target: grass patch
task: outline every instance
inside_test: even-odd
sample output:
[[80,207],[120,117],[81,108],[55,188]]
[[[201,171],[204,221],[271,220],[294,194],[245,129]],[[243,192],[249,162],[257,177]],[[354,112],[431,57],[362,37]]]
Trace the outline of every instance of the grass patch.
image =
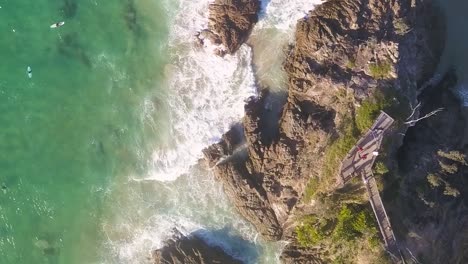
[[391,64],[387,62],[377,62],[379,63],[374,63],[369,65],[369,68],[371,76],[375,79],[382,79],[387,78],[391,71]]
[[304,194],[304,197],[306,201],[310,201],[315,195],[318,189],[319,185],[319,179],[315,177],[312,177],[307,184]]
[[392,104],[392,97],[381,92],[376,92],[373,98],[370,98],[364,101],[360,107],[356,111],[355,121],[357,129],[362,133],[363,133],[369,129],[375,121],[378,116],[382,110],[389,108]]
[[355,145],[359,138],[359,132],[356,127],[352,119],[347,119],[344,123],[342,131],[344,133],[337,139],[330,144],[325,153],[323,168],[323,177],[327,178],[331,177],[335,175],[339,168],[340,163],[347,154],[350,149]]

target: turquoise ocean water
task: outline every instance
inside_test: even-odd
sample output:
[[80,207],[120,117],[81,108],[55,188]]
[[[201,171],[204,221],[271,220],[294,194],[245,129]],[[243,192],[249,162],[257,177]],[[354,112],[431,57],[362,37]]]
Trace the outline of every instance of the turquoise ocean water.
[[[158,125],[146,126],[142,115],[145,100],[152,100],[158,107],[164,108],[164,90],[161,86],[167,32],[166,17],[157,1],[39,0],[1,0],[0,7],[0,181],[4,189],[0,193],[0,263],[93,263],[99,259],[99,251],[103,236],[100,225],[105,217],[106,190],[112,181],[127,174],[145,170],[144,158],[149,152],[149,147],[157,143],[157,134],[163,133],[164,110],[153,118]],[[65,21],[64,27],[53,29],[48,27],[58,21]],[[26,73],[27,66],[31,66],[33,75],[30,80]]]
[[[296,20],[318,1],[302,0],[263,0],[263,14],[253,33],[252,43],[256,52],[257,80],[254,75],[252,49],[244,45],[235,56],[215,57],[209,44],[201,48],[194,37],[199,30],[207,27],[208,0],[0,0],[0,264],[40,264],[149,263],[151,251],[162,246],[164,241],[172,235],[174,227],[186,234],[195,232],[209,242],[223,247],[226,251],[248,263],[277,263],[282,243],[268,243],[262,240],[253,227],[237,214],[208,169],[196,166],[204,147],[217,141],[228,128],[242,118],[245,99],[256,93],[256,80],[274,90],[284,90],[281,69],[282,48],[291,40]],[[51,29],[50,25],[59,21],[66,21],[63,27]],[[27,66],[32,67],[32,79],[27,76]],[[280,59],[271,60],[272,50]]]

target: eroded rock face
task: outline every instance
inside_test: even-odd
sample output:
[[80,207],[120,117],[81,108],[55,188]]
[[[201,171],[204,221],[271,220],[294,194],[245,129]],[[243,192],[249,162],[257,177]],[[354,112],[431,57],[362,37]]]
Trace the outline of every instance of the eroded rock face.
[[[265,102],[266,95],[250,101],[245,107],[246,113],[243,122],[244,143],[241,136],[232,137],[233,131],[228,132],[222,142],[205,150],[205,155],[211,164],[217,178],[223,182],[227,193],[241,213],[256,226],[263,235],[271,239],[279,239],[290,219],[291,213],[302,196],[306,185],[311,177],[321,177],[321,167],[323,154],[329,138],[336,135],[336,131],[344,116],[352,114],[357,104],[371,94],[379,86],[392,86],[411,96],[416,88],[407,84],[416,82],[422,79],[424,64],[427,60],[429,50],[422,47],[418,39],[427,38],[424,25],[417,29],[416,14],[425,12],[424,6],[417,7],[412,5],[410,0],[371,0],[365,3],[358,0],[334,0],[326,2],[312,11],[304,18],[298,21],[296,33],[296,43],[292,48],[285,64],[285,69],[289,78],[288,98],[279,118],[278,132],[267,131],[264,118],[270,110]],[[370,67],[374,64],[384,64],[389,66],[388,72],[378,78],[372,74]],[[243,153],[230,158],[214,166],[221,159],[232,154],[234,146],[243,144]],[[412,35],[395,29],[400,22],[412,28]]]
[[153,259],[155,264],[226,264],[224,263],[233,264],[241,264],[244,263],[232,257],[226,253],[219,247],[211,246],[195,236],[185,237],[179,234],[172,239],[167,241],[164,247],[153,252]]
[[[246,113],[242,123],[243,130],[238,128],[227,133],[221,142],[206,149],[204,153],[218,180],[222,181],[226,192],[241,214],[254,224],[258,231],[268,239],[286,239],[293,242],[281,259],[286,263],[309,263],[306,259],[315,254],[298,247],[291,233],[295,222],[294,217],[300,214],[301,200],[306,186],[310,179],[323,177],[323,156],[330,138],[338,136],[339,129],[345,119],[353,116],[359,104],[373,94],[378,88],[389,87],[408,98],[410,102],[416,101],[417,85],[428,77],[437,63],[431,46],[429,47],[433,14],[429,1],[395,0],[330,0],[319,6],[298,22],[295,37],[295,44],[291,49],[284,66],[289,79],[287,103],[279,111],[276,131],[271,131],[271,127],[266,125],[266,119],[273,116],[267,102],[268,94],[264,94],[258,98],[250,100],[245,107]],[[337,186],[331,181],[322,191],[331,192]],[[384,73],[376,73],[375,66],[387,68]]]
[[217,51],[218,55],[234,54],[247,39],[253,27],[258,20],[258,14],[260,10],[260,0],[217,0],[209,6],[209,23],[208,28],[200,33],[199,38],[203,41],[206,37],[214,44],[222,46]]

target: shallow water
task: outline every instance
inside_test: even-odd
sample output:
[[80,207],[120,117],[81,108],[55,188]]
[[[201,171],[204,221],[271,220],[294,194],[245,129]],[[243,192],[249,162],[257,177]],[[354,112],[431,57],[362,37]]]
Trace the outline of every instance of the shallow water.
[[[160,51],[167,39],[167,26],[163,21],[154,21],[150,15],[158,14],[163,19],[162,7],[148,1],[137,4],[130,1],[111,2],[107,1],[0,1],[0,30],[2,37],[0,44],[2,62],[0,66],[0,171],[0,181],[4,186],[4,193],[0,193],[0,263],[85,263],[97,257],[96,247],[100,242],[100,223],[104,217],[102,208],[109,185],[117,176],[144,170],[145,164],[139,159],[155,141],[156,137],[151,137],[156,131],[144,123],[141,115],[145,100],[163,101],[165,91],[160,87],[162,67],[167,57]],[[66,21],[65,26],[53,30],[48,26],[58,21]],[[32,79],[28,78],[26,71],[27,65],[32,67]],[[166,117],[161,114],[154,117],[158,123]]]
[[[220,58],[213,55],[210,47],[197,47],[192,39],[196,32],[207,25],[207,6],[210,1],[171,0],[112,1],[0,0],[1,63],[0,68],[0,182],[3,186],[0,195],[0,263],[146,263],[152,249],[159,248],[175,227],[187,234],[195,232],[211,243],[219,244],[232,254],[250,263],[276,263],[281,243],[264,243],[250,224],[235,212],[209,171],[194,166],[201,157],[201,150],[218,139],[232,125],[242,118],[245,99],[256,94],[252,49],[245,45],[235,56]],[[272,0],[264,3],[265,11],[252,39],[272,39],[268,42],[256,42],[254,51],[279,50],[289,41],[296,19],[314,4],[302,0],[287,2]],[[284,77],[272,78],[267,76],[281,76],[281,61],[259,59],[258,64],[264,79],[272,79],[270,86],[274,89],[283,89]],[[63,27],[50,29],[50,25],[58,21],[66,21]],[[28,78],[26,70],[29,65],[32,69],[32,78]]]

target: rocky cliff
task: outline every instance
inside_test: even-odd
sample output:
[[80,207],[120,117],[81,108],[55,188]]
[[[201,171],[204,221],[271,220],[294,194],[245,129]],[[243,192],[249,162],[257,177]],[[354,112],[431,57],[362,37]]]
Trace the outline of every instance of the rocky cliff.
[[202,42],[206,39],[210,40],[213,44],[221,46],[217,50],[218,55],[232,54],[237,51],[240,47],[247,39],[253,27],[258,20],[258,14],[260,10],[260,0],[217,0],[209,6],[209,20],[208,29],[202,31],[198,37]]
[[[323,251],[298,247],[293,231],[301,215],[322,210],[317,199],[303,199],[312,192],[329,198],[336,190],[336,174],[341,156],[330,153],[331,145],[340,140],[350,138],[366,126],[362,111],[369,102],[375,103],[375,94],[384,94],[387,101],[383,105],[390,106],[403,116],[409,114],[406,105],[415,105],[419,93],[417,86],[429,76],[437,63],[438,42],[432,39],[436,30],[435,17],[430,1],[416,0],[330,0],[317,7],[297,23],[294,44],[291,48],[284,67],[289,79],[288,98],[279,115],[275,117],[268,103],[269,92],[265,92],[258,98],[252,98],[245,107],[246,114],[241,124],[226,134],[221,142],[206,149],[204,153],[217,179],[223,182],[225,191],[241,214],[254,225],[263,236],[269,239],[286,239],[292,242],[285,251],[283,258],[284,263],[309,263],[314,255],[317,262],[328,260],[326,256],[321,257]],[[395,146],[401,144],[401,138],[394,141]],[[335,152],[344,152],[339,144]],[[398,129],[406,129],[400,122]],[[278,126],[267,125],[275,121]]]
[[232,257],[226,253],[219,247],[209,245],[201,239],[195,236],[186,237],[179,234],[174,237],[174,238],[167,241],[164,247],[153,252],[153,263],[158,264],[217,264],[215,263],[224,264],[241,264],[242,262]]

